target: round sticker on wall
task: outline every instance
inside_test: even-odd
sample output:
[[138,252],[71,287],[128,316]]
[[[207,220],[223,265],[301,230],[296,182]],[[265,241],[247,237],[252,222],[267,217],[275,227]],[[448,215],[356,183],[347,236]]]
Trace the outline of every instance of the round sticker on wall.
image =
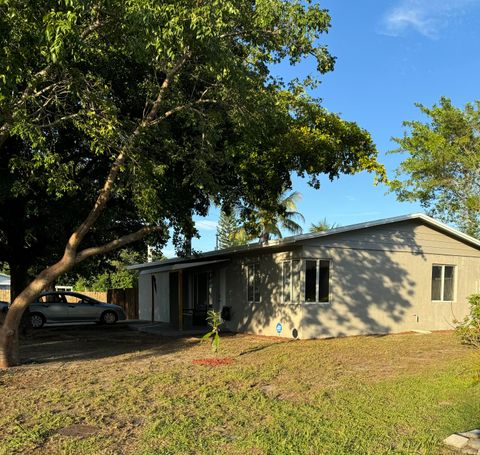
[[277,333],[280,334],[282,331],[282,325],[281,323],[277,323],[276,328]]

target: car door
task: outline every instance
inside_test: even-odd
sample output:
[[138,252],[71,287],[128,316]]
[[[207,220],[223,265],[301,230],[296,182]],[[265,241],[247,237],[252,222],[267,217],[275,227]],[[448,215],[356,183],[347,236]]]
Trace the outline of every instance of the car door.
[[80,295],[67,295],[68,305],[71,321],[94,321],[99,319],[98,310],[97,306],[94,301],[84,296]]
[[[38,311],[42,313],[49,322],[62,322],[68,320],[68,316],[69,318],[67,303],[65,297],[56,293],[50,293],[43,295],[39,298],[38,302],[34,305],[38,307]],[[31,310],[35,311],[35,308],[31,308]]]

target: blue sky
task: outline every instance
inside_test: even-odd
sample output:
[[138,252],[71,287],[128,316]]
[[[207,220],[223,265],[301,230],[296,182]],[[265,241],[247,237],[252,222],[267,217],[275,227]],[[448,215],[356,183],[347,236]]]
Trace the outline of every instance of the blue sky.
[[[433,104],[442,96],[450,97],[457,106],[479,98],[480,78],[480,0],[321,0],[320,4],[329,10],[332,17],[331,31],[322,38],[337,59],[335,70],[322,78],[322,84],[313,94],[323,99],[323,107],[340,114],[344,119],[354,121],[370,132],[379,151],[379,159],[386,167],[388,175],[392,175],[401,158],[397,155],[386,155],[385,152],[396,147],[390,138],[403,134],[402,121],[422,118],[413,103]],[[298,209],[307,219],[303,229],[307,232],[310,224],[323,219],[343,225],[422,211],[420,205],[397,202],[394,195],[388,194],[384,186],[373,186],[373,176],[364,173],[353,176],[342,176],[333,183],[323,178],[321,190],[312,190],[302,179],[294,178],[294,190],[300,191],[303,196]],[[214,249],[218,211],[213,208],[206,219],[196,219],[201,238],[193,240],[193,247],[201,252]],[[314,71],[308,61],[296,68],[283,65],[275,70],[287,79]],[[163,252],[170,258],[175,253],[169,243]]]

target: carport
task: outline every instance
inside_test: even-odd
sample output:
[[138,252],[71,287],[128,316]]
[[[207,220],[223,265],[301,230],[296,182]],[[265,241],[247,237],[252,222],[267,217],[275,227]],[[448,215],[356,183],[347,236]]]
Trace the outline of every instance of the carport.
[[205,325],[208,310],[214,307],[215,303],[219,301],[221,289],[225,287],[222,283],[225,279],[224,267],[230,259],[219,259],[207,261],[193,261],[170,264],[166,260],[164,265],[157,263],[150,268],[142,269],[139,276],[139,316],[141,320],[167,323],[180,330],[197,326]]

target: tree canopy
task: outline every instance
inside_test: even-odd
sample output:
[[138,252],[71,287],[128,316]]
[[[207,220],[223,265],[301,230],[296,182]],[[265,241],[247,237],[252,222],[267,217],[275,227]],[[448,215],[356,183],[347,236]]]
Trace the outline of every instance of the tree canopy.
[[428,117],[428,121],[407,121],[403,124],[408,128],[403,137],[394,139],[400,147],[392,152],[408,154],[397,170],[395,179],[390,183],[392,191],[396,192],[398,199],[402,201],[419,201],[428,212],[446,222],[454,224],[470,235],[480,238],[480,101],[468,104],[462,109],[454,106],[450,99],[442,97],[439,102],[430,108],[420,104],[416,105],[424,115]]
[[[189,0],[81,0],[36,1],[4,0],[0,5],[0,149],[9,183],[1,187],[1,199],[14,199],[26,194],[32,213],[52,211],[56,200],[63,208],[52,212],[45,230],[45,242],[66,245],[58,260],[40,271],[15,300],[0,333],[0,365],[12,364],[10,347],[23,309],[50,283],[86,259],[121,247],[150,235],[163,242],[172,227],[177,245],[196,234],[192,215],[205,215],[211,203],[226,207],[241,202],[245,220],[253,221],[253,206],[272,213],[283,211],[278,203],[280,194],[291,186],[291,173],[309,177],[309,183],[318,189],[321,173],[331,178],[366,170],[383,177],[383,168],[376,162],[376,150],[367,131],[328,112],[307,93],[319,82],[318,76],[333,69],[334,60],[321,40],[331,24],[329,13],[314,2],[278,0],[193,2]],[[286,61],[294,65],[308,57],[314,62],[315,72],[304,80],[285,81],[271,74],[272,65]],[[55,234],[55,219],[64,217],[72,220]],[[96,238],[95,231],[102,222],[112,226]],[[12,213],[12,225],[26,215]],[[7,248],[11,248],[7,235],[2,235]],[[122,210],[128,206],[128,218]]]

